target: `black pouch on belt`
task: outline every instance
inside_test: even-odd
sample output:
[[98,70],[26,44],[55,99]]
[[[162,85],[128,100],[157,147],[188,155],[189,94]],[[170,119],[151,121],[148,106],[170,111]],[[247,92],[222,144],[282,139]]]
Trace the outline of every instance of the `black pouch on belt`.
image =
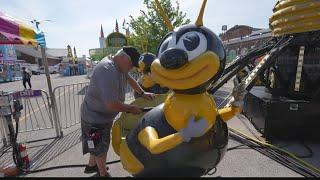
[[89,130],[89,134],[90,140],[92,140],[94,144],[94,147],[97,147],[100,142],[101,142],[102,138],[102,136],[101,129],[95,127],[91,127],[90,132]]

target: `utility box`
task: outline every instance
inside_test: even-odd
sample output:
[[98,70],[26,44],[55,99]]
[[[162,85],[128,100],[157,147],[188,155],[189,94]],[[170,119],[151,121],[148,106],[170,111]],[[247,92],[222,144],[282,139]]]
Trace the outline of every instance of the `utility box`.
[[289,97],[274,96],[269,92],[267,88],[263,87],[259,87],[255,86],[248,93],[245,98],[245,103],[243,113],[252,123],[255,127],[267,140],[278,139],[310,140],[320,140],[319,130],[320,124],[320,102],[315,102],[303,100],[291,99],[287,98]]
[[11,108],[13,104],[13,96],[8,94],[3,94],[5,93],[0,92],[0,116],[7,116],[12,114],[12,110],[11,109],[13,108]]

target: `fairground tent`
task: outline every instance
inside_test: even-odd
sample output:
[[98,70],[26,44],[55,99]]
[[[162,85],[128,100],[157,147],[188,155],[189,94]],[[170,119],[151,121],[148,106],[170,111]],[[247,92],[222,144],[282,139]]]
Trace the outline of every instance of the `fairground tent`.
[[27,25],[26,25],[18,20],[13,18],[8,15],[1,12],[0,13],[0,44],[21,44],[37,46],[38,45],[45,47],[45,38],[43,32],[42,32],[38,30],[33,30],[33,28]]

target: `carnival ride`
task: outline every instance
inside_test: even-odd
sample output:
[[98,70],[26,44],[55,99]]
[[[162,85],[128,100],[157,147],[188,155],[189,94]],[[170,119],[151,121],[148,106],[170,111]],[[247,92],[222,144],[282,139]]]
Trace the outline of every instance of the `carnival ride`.
[[59,64],[59,74],[63,76],[70,76],[79,75],[83,75],[87,73],[87,60],[82,58],[81,61],[77,56],[75,46],[74,49],[74,53],[73,55],[71,47],[69,44],[67,47],[68,53],[67,57],[63,59],[64,60],[60,63]]
[[[311,0],[280,0],[275,7],[273,18],[270,19],[271,28],[274,35],[273,39],[263,46],[252,50],[246,55],[240,57],[225,67],[221,77],[212,84],[208,83],[209,88],[204,88],[207,92],[211,94],[215,92],[244,68],[250,66],[247,76],[241,78],[239,87],[245,87],[249,92],[249,97],[254,87],[256,78],[260,75],[260,79],[266,88],[262,92],[268,91],[271,96],[280,97],[293,98],[289,101],[282,101],[291,104],[288,108],[305,117],[309,113],[307,108],[302,109],[306,111],[298,111],[301,106],[296,103],[292,103],[292,100],[303,99],[305,104],[311,109],[316,109],[316,103],[319,102],[318,64],[320,64],[318,58],[320,39],[318,22],[320,9],[319,1]],[[186,142],[182,150],[170,157],[171,159],[164,164],[157,164],[158,160],[162,158],[166,158],[167,152],[161,153],[156,155],[157,159],[155,160],[150,156],[149,149],[144,149],[143,154],[139,157],[145,160],[150,160],[144,167],[143,172],[138,174],[128,171],[136,176],[189,176],[198,176],[203,175],[207,171],[196,171],[195,166],[200,166],[209,163],[215,167],[223,157],[224,152],[228,138],[228,130],[229,128],[229,136],[256,150],[265,154],[268,148],[268,153],[279,162],[308,177],[319,177],[320,170],[294,156],[293,154],[276,147],[271,144],[253,139],[246,135],[226,126],[224,122],[217,119],[208,133],[203,136],[196,138],[191,138],[191,147],[197,149],[191,152],[191,156],[196,158],[191,160],[187,158],[189,151],[183,151],[186,146],[189,147]],[[143,110],[148,111],[141,120],[135,117],[126,119],[122,123],[113,126],[113,146],[115,151],[121,158],[122,163],[127,160],[132,162],[136,161],[135,157],[130,155],[125,143],[135,131],[142,130],[137,128],[139,123],[148,119],[154,120],[159,119],[159,112],[164,105],[153,108],[152,107],[164,101],[159,99],[153,104],[146,104],[151,107]],[[5,108],[12,109],[13,114],[7,114],[9,119],[9,115],[17,118],[18,123],[19,110],[22,108],[16,100],[11,108],[12,103],[8,103]],[[154,135],[146,142],[152,145],[157,144],[153,141],[158,138],[157,134],[153,134],[153,129],[148,129],[140,136],[147,137],[149,132]],[[208,145],[215,150],[210,156],[205,156],[197,151],[199,147],[205,149]],[[170,167],[177,165],[181,161],[194,167],[175,171],[176,169]],[[188,111],[190,106],[183,104],[188,102],[185,98],[181,101],[182,105],[180,109],[176,108],[176,112],[182,109]],[[169,34],[164,39],[160,46],[165,45],[173,35]],[[232,98],[227,98],[225,103],[218,105],[218,108],[230,104]],[[183,28],[177,29],[178,33],[191,27],[200,28],[193,25],[188,25]],[[171,146],[166,143],[160,145],[160,151]],[[173,86],[173,92],[168,97],[184,92],[180,90],[175,91]],[[33,171],[37,172],[54,169],[58,167],[54,167]],[[263,57],[257,65],[253,63],[258,57]],[[199,86],[195,89],[187,92],[192,93],[203,88]],[[156,123],[153,128],[164,127],[161,123]],[[160,67],[162,58],[160,58],[160,64],[158,59],[154,62]],[[193,105],[202,105],[193,99],[192,100]],[[294,76],[294,80],[283,80],[284,77],[290,78]],[[135,140],[130,142],[135,146],[139,143]],[[206,157],[201,160],[197,162],[197,157]],[[13,142],[16,141],[15,136],[11,136]],[[85,165],[75,165],[72,167],[82,167]],[[160,131],[159,138],[165,134]],[[127,131],[123,134],[118,130],[123,130]],[[31,172],[24,169],[19,169],[24,172]],[[126,170],[128,164],[123,164]],[[158,79],[160,84],[165,82]],[[166,98],[165,103],[171,100]],[[190,48],[190,44],[184,47]],[[4,98],[10,97],[4,94]],[[244,104],[245,109],[249,105]],[[286,125],[290,122],[282,122]],[[14,160],[20,160],[16,156]],[[168,45],[172,46],[172,41]],[[125,113],[121,116],[129,115]],[[304,123],[304,119],[299,120]],[[126,127],[128,121],[130,125]],[[160,55],[162,52],[159,47]],[[12,123],[10,127],[13,130]],[[300,24],[304,24],[301,28]],[[167,84],[175,86],[175,84]],[[317,124],[315,128],[320,126]],[[165,164],[166,168],[162,168]],[[66,168],[66,166],[58,168]],[[318,117],[319,115],[312,114]],[[16,146],[14,151],[17,151]],[[206,37],[207,40],[211,38]],[[143,104],[146,102],[139,102]]]
[[[245,84],[248,91],[250,91],[246,97],[244,108],[244,113],[253,124],[263,135],[267,140],[271,140],[275,138],[290,139],[319,139],[316,133],[316,129],[320,124],[318,120],[320,116],[319,109],[319,100],[320,78],[319,69],[320,61],[319,57],[320,53],[320,27],[318,23],[320,18],[320,2],[311,0],[300,1],[294,0],[282,0],[277,3],[274,8],[274,12],[270,20],[270,27],[274,37],[262,47],[256,48],[244,56],[239,57],[227,66],[221,79],[212,86],[209,92],[214,92],[218,89],[226,82],[244,68],[251,69],[241,82]],[[263,86],[259,87],[255,87],[255,79],[259,79]],[[263,57],[258,64],[254,63],[255,59]]]
[[[206,32],[203,26],[194,26],[190,25],[180,28],[166,36],[159,46],[157,56],[160,60],[156,60],[152,65],[152,74],[155,78],[156,82],[172,89],[173,93],[169,94],[163,104],[146,113],[138,122],[137,118],[124,135],[120,133],[114,134],[117,144],[113,147],[120,157],[124,168],[135,176],[200,176],[216,166],[223,157],[228,137],[228,129],[224,121],[218,119],[212,123],[212,128],[204,135],[199,138],[193,138],[192,142],[177,143],[178,140],[168,141],[169,137],[173,139],[177,136],[177,132],[187,125],[182,123],[178,128],[176,123],[187,118],[180,115],[178,111],[193,112],[202,104],[192,99],[194,110],[188,108],[188,97],[181,98],[180,106],[176,104],[178,100],[177,96],[186,93],[196,94],[199,89],[204,88],[208,93],[213,94],[227,82],[240,72],[247,67],[247,75],[237,79],[238,86],[246,89],[249,93],[246,97],[244,108],[244,113],[253,123],[257,121],[255,103],[267,99],[276,106],[280,104],[282,113],[276,113],[262,105],[259,111],[281,115],[270,120],[265,119],[264,125],[268,126],[260,129],[266,138],[277,137],[287,137],[289,130],[296,132],[294,137],[305,138],[318,138],[314,131],[320,124],[317,120],[320,116],[318,109],[320,91],[319,85],[320,77],[318,68],[320,63],[319,57],[320,47],[320,27],[319,23],[320,17],[320,2],[313,0],[280,0],[275,6],[274,13],[270,19],[270,26],[274,37],[261,47],[257,47],[246,54],[237,58],[225,67],[220,60],[221,76],[215,75],[213,81],[207,81],[209,88],[202,86],[192,89],[187,82],[180,86],[176,79],[172,77],[184,77],[183,74],[173,73],[175,69],[185,65],[182,56],[198,58],[192,54],[184,54],[181,49],[188,50],[193,46],[207,44],[212,41],[206,37],[191,35],[199,27],[201,33]],[[297,160],[293,155],[267,143],[254,141],[260,145],[270,147]],[[231,94],[216,108],[229,108],[233,99]],[[173,31],[172,26],[162,11],[161,15],[169,30]],[[301,161],[310,171],[319,173],[319,170]],[[181,44],[186,45],[181,39],[186,38],[191,42],[190,47],[182,47]],[[175,49],[166,58],[162,57],[165,51],[171,48]],[[262,83],[263,90],[255,88],[257,79]],[[170,122],[170,128],[162,123],[160,119]],[[195,150],[200,146],[207,151],[205,152]],[[115,125],[118,130],[123,129],[120,124]],[[233,134],[241,134],[231,128]],[[209,157],[205,154],[209,152],[214,152]],[[311,121],[303,121],[305,116]],[[181,45],[180,50],[174,48]],[[261,59],[258,63],[254,63],[257,59]],[[170,114],[170,108],[175,112]],[[246,136],[241,136],[247,139],[251,139]],[[176,59],[182,60],[174,63]],[[290,118],[294,121],[290,124]],[[166,108],[169,103],[171,107]],[[192,147],[191,150],[185,147]],[[162,7],[158,7],[160,12]],[[214,111],[215,107],[210,110]]]
[[[140,78],[139,77],[138,82],[143,89],[143,90],[157,94],[166,94],[169,90],[168,88],[164,87],[161,86],[152,79],[151,74],[151,65],[156,58],[156,57],[154,54],[150,53],[143,53],[140,57],[139,62],[139,66],[138,71],[142,74]],[[139,95],[135,93],[135,97],[139,97]]]
[[[216,166],[223,157],[226,150],[228,139],[228,130],[225,122],[241,111],[241,97],[245,92],[241,86],[236,86],[233,94],[235,98],[230,107],[219,109],[216,108],[215,103],[211,95],[206,92],[209,85],[219,79],[223,72],[226,60],[225,51],[221,41],[214,33],[203,25],[203,14],[207,0],[204,0],[196,23],[182,26],[175,31],[167,16],[163,12],[162,8],[159,2],[155,1],[158,9],[161,13],[170,32],[164,37],[158,48],[157,57],[151,65],[151,73],[155,81],[164,87],[168,87],[171,91],[167,96],[164,102],[145,114],[129,132],[125,137],[119,133],[113,133],[113,138],[118,142],[113,146],[120,156],[121,161],[124,168],[135,176],[200,176]],[[119,123],[114,123],[113,132],[119,132],[121,128]]]

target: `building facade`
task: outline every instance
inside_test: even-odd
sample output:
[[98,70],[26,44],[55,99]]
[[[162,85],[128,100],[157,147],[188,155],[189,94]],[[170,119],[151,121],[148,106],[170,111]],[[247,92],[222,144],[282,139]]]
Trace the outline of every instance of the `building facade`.
[[[15,47],[18,61],[19,60],[23,60],[27,63],[34,64],[38,64],[39,66],[43,66],[41,50],[34,47],[22,45],[15,45]],[[48,65],[51,66],[55,65],[59,63],[64,59],[62,58],[67,56],[67,50],[65,49],[53,49],[47,48],[46,50],[46,54],[48,62]]]
[[249,26],[241,25],[236,25],[225,33],[220,35],[220,37],[223,41],[224,46],[225,46],[227,58],[227,62],[229,62],[236,58],[237,56],[246,54],[247,52],[256,47],[262,46],[264,44],[272,38],[272,34],[270,29],[265,29],[253,28]]

